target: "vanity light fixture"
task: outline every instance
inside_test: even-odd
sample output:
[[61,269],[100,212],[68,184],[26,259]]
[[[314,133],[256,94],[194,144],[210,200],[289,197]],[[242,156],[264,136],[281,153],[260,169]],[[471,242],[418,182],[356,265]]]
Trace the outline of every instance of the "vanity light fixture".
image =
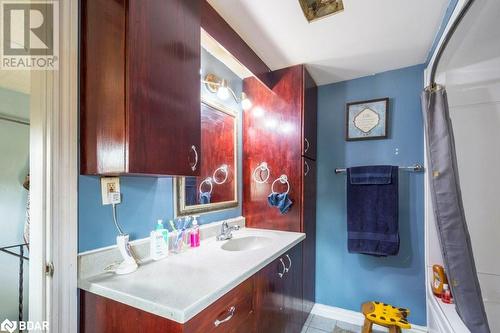
[[241,103],[243,110],[248,110],[252,107],[252,103],[246,94],[242,92],[240,98],[238,98],[233,90],[229,85],[227,79],[220,78],[213,74],[210,73],[205,76],[205,78],[202,82],[210,92],[217,94],[218,98],[225,100],[232,96],[237,103]]
[[319,19],[338,13],[344,10],[343,0],[299,0],[300,5],[308,22],[312,22]]

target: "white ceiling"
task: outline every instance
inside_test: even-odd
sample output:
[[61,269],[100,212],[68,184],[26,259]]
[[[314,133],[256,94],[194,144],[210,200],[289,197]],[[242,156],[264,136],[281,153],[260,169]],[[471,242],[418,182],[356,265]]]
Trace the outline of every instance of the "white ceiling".
[[393,69],[424,63],[445,13],[449,0],[344,0],[345,11],[309,24],[303,15],[298,0],[207,0],[217,11],[240,35],[272,70],[303,63],[307,64],[317,84],[321,85],[369,75]]

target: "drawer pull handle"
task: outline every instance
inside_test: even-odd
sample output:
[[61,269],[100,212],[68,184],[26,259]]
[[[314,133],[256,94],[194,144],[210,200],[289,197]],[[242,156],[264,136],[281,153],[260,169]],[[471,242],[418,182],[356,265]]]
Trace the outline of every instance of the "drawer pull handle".
[[287,253],[286,256],[289,262],[289,266],[286,268],[286,272],[288,272],[292,266],[292,261],[289,255]]
[[282,258],[279,259],[283,267],[283,271],[279,273],[278,274],[279,277],[282,278],[283,278],[284,274],[288,271],[287,270],[286,266]]
[[304,161],[306,172],[305,170],[304,176],[307,176],[310,171],[310,167],[307,161]]
[[222,324],[230,320],[231,320],[234,315],[236,309],[235,306],[232,306],[228,311],[229,314],[225,319],[219,320],[218,319],[214,321],[214,325],[217,327]]
[[198,161],[199,158],[197,150],[195,145],[192,145],[191,150],[194,152],[195,158],[194,164],[191,167],[191,168],[193,172],[197,169]]
[[306,138],[304,138],[305,144],[304,153],[308,153],[306,152],[308,151],[310,147],[310,143],[308,139]]

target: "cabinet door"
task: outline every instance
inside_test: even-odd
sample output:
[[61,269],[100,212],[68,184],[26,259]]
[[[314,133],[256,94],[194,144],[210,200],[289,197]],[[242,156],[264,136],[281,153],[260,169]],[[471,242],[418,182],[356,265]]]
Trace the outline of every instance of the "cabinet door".
[[[287,231],[301,232],[300,225],[301,209],[300,205],[301,195],[301,148],[302,132],[301,125],[302,103],[302,82],[303,70],[301,65],[272,72],[276,82],[272,91],[256,79],[252,77],[244,80],[244,90],[253,103],[253,108],[244,114],[243,147],[244,151],[243,170],[243,214],[246,219],[246,224],[251,227]],[[271,192],[285,192],[288,188],[288,184],[278,181],[272,187],[272,183],[282,175],[287,175],[289,187],[289,196],[293,203],[292,208],[285,214],[281,214],[278,208],[269,206],[267,199]],[[257,168],[263,162],[267,163],[269,172],[263,171]]]
[[279,258],[264,268],[256,274],[256,289],[255,304],[257,324],[257,333],[275,333],[286,332],[285,327],[287,318],[284,309],[284,278],[285,266],[283,259]]
[[316,242],[316,203],[317,171],[316,162],[307,158],[303,158],[303,165],[304,169],[303,174],[303,213],[302,220],[303,230],[306,234],[306,238],[303,242],[303,284],[304,306],[304,311],[306,314],[310,312],[315,302],[315,270],[316,250],[315,246]]
[[303,280],[302,273],[303,269],[302,260],[302,244],[298,244],[291,250],[283,256],[284,261],[287,266],[287,272],[284,277],[284,309],[286,313],[287,320],[286,321],[286,333],[302,332],[301,331],[306,319],[303,308]]
[[303,150],[302,155],[311,159],[316,160],[317,152],[317,87],[314,81],[306,69],[304,67],[304,90],[303,113]]
[[201,125],[200,108],[200,0],[158,0],[154,1],[128,0],[127,32],[126,85],[127,96],[126,123],[128,127],[128,172],[134,174],[190,175],[199,175]]

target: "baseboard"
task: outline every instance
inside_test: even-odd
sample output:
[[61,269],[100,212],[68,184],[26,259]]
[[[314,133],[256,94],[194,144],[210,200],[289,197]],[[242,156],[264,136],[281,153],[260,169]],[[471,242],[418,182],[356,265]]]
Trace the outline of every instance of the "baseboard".
[[[313,308],[311,314],[317,315],[328,318],[344,322],[355,325],[362,326],[364,321],[364,317],[362,313],[358,312],[316,303]],[[408,330],[404,330],[404,332],[415,333],[426,333],[428,332],[426,327],[417,325],[411,324],[412,328]],[[374,324],[374,329],[383,331],[385,329],[382,327]]]

